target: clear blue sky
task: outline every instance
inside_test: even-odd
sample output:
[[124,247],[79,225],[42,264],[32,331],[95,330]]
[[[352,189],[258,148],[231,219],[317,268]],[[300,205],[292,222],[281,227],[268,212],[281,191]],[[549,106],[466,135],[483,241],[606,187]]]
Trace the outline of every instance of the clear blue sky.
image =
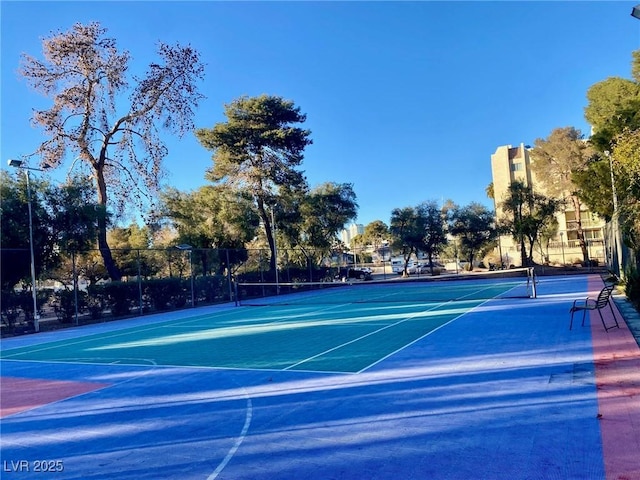
[[[99,21],[132,57],[134,69],[142,71],[154,55],[156,41],[189,43],[200,51],[207,70],[201,88],[206,97],[196,115],[196,126],[209,127],[224,120],[223,105],[243,95],[275,94],[294,101],[308,117],[305,126],[312,131],[313,144],[307,149],[303,166],[311,187],[327,181],[353,183],[360,207],[357,222],[365,224],[378,219],[388,223],[393,208],[414,206],[423,201],[451,199],[462,206],[474,201],[493,207],[484,190],[491,181],[490,157],[499,145],[532,144],[536,138],[547,137],[553,128],[571,125],[589,133],[583,114],[588,87],[611,76],[630,77],[631,51],[640,48],[640,22],[629,15],[636,1],[564,2],[246,2],[1,1],[1,139],[2,169],[8,160],[32,152],[43,138],[28,124],[32,107],[48,107],[48,101],[30,91],[16,73],[21,51],[41,57],[41,39],[54,31],[67,30],[76,22]],[[182,139],[168,138],[167,183],[185,191],[203,186],[205,169],[211,165],[211,155],[190,135]]]

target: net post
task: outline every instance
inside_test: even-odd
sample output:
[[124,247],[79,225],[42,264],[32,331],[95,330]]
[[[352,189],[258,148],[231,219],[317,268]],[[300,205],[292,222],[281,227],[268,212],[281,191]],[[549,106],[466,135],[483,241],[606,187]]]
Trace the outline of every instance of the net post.
[[528,267],[527,278],[527,283],[531,282],[531,291],[530,298],[537,298],[536,282],[535,271],[534,267]]
[[235,307],[240,306],[240,303],[238,295],[238,283],[237,281],[233,281],[232,283],[233,285],[233,289],[234,295]]

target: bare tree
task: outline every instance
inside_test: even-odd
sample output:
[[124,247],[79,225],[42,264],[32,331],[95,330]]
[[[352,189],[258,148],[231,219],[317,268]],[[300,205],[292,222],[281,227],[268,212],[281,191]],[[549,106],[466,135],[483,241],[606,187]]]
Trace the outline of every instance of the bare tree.
[[[43,40],[44,62],[23,53],[20,73],[32,88],[54,101],[50,109],[34,111],[32,123],[43,129],[47,138],[36,151],[43,163],[53,167],[61,166],[68,158],[82,161],[90,168],[96,189],[98,204],[103,208],[112,208],[119,214],[132,204],[143,210],[146,202],[152,203],[163,172],[162,161],[168,151],[160,136],[160,129],[166,129],[180,136],[193,129],[194,110],[203,96],[198,93],[196,83],[203,78],[204,69],[197,52],[191,46],[158,44],[159,63],[151,63],[143,78],[133,77],[133,88],[129,88],[126,76],[131,58],[128,51],[118,51],[115,39],[103,37],[107,31],[96,22],[87,25],[75,24],[68,32],[58,32]],[[98,243],[107,270],[111,279],[118,280],[121,276],[107,243],[107,217],[103,216],[99,224]]]

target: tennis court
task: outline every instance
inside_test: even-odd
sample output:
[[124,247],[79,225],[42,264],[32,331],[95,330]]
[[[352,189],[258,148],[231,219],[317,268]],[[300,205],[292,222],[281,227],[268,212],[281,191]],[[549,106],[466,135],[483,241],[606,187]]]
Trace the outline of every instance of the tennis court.
[[526,288],[526,276],[498,281],[445,282],[432,284],[420,283],[386,283],[382,285],[365,285],[328,284],[321,290],[306,290],[295,293],[285,293],[284,289],[310,285],[278,284],[279,294],[257,301],[245,300],[245,304],[271,305],[271,308],[255,309],[229,308],[211,313],[122,329],[115,331],[56,341],[36,346],[27,346],[2,352],[2,358],[19,360],[94,363],[232,368],[243,369],[305,370],[350,373],[357,373],[491,298]]
[[[277,285],[277,295],[257,293],[245,284],[241,304],[202,308],[10,339],[2,340],[2,465],[5,478],[40,478],[43,465],[51,478],[201,478],[205,479],[372,478],[611,478],[606,467],[603,408],[597,389],[596,348],[599,324],[568,330],[568,310],[572,300],[598,289],[599,276],[540,277],[535,299],[525,277],[481,280],[349,285],[318,291],[285,284]],[[631,334],[624,328],[606,333],[611,348],[621,349]],[[638,426],[640,406],[624,406],[632,425]],[[624,470],[640,476],[638,461],[625,457]],[[628,366],[638,359],[637,344],[628,347]],[[637,373],[625,377],[635,393]]]

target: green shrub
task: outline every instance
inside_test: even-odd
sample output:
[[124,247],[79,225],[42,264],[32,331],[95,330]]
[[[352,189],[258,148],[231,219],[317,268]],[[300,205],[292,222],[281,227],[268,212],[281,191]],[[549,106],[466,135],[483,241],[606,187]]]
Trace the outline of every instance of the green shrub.
[[215,275],[211,276],[199,277],[195,279],[195,292],[196,304],[199,300],[203,300],[206,303],[213,303],[227,301],[229,300],[229,286],[227,276],[223,275]]
[[624,290],[627,297],[636,307],[636,308],[640,308],[640,272],[637,267],[633,265],[629,265],[625,270]]
[[33,296],[31,291],[25,288],[17,294],[17,300],[20,308],[24,314],[25,320],[29,323],[34,322]]
[[144,293],[143,298],[145,302],[149,302],[152,308],[157,311],[163,311],[175,308],[182,308],[186,303],[186,293],[183,286],[183,279],[173,277],[172,278],[154,279],[143,282],[143,289]]
[[1,292],[1,311],[3,323],[12,331],[16,323],[21,311],[19,297],[14,291],[10,290],[4,291]]
[[[60,323],[70,323],[75,318],[76,310],[76,296],[74,291],[65,289],[55,292],[53,295],[53,308]],[[85,292],[79,291],[77,295],[78,304],[77,313],[83,313],[86,306],[87,293]]]
[[107,307],[110,309],[113,316],[124,316],[130,313],[131,306],[139,304],[139,286],[137,282],[110,282],[103,285],[102,287],[106,296]]
[[87,298],[86,303],[91,319],[96,320],[102,317],[104,311],[107,307],[107,295],[103,285],[94,285],[89,286],[87,290]]

